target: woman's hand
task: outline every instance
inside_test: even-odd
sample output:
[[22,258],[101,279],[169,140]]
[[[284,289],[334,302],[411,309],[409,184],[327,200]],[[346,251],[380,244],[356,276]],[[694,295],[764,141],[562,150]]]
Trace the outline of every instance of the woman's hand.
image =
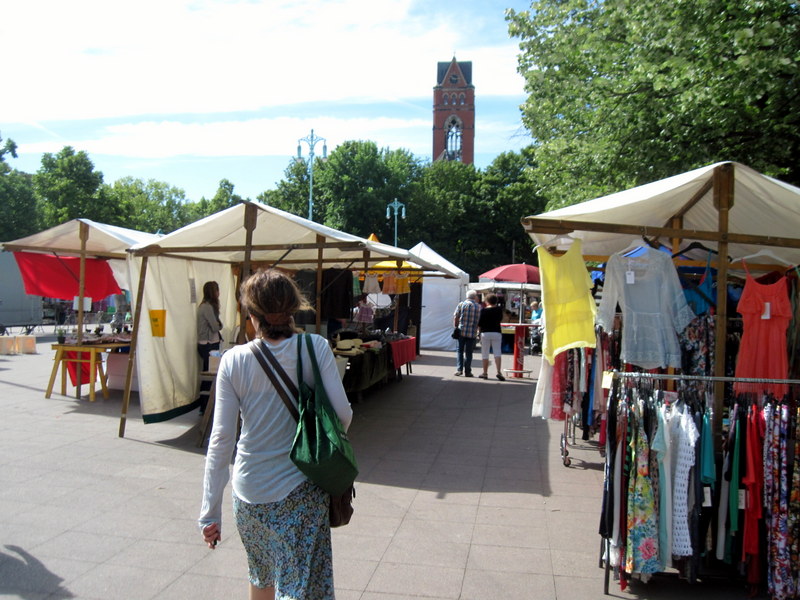
[[207,544],[209,548],[213,550],[221,539],[220,527],[218,523],[213,523],[203,528],[202,532],[203,534],[204,540]]

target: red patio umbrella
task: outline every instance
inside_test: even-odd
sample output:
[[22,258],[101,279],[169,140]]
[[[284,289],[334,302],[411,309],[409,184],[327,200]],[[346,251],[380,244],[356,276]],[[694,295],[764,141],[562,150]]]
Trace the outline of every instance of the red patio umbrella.
[[523,263],[516,263],[499,266],[480,275],[479,278],[491,279],[497,281],[521,283],[540,283],[539,269],[537,267]]

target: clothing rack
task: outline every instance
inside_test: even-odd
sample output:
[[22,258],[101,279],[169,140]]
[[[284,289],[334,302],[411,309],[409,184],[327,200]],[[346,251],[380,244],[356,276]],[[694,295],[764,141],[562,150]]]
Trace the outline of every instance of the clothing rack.
[[614,378],[629,378],[652,379],[677,380],[702,381],[713,382],[736,383],[756,383],[779,384],[800,384],[800,380],[794,379],[747,378],[724,376],[705,376],[674,374],[662,374],[642,372],[625,372],[613,371],[612,373]]
[[[723,376],[713,376],[651,373],[647,372],[622,372],[615,370],[612,373],[612,379],[666,380],[671,381],[695,381],[721,383],[739,383],[800,385],[800,379],[750,378]],[[604,594],[609,596],[609,589],[611,566],[610,562],[611,542],[610,538],[602,537],[600,551],[600,566],[604,568]]]

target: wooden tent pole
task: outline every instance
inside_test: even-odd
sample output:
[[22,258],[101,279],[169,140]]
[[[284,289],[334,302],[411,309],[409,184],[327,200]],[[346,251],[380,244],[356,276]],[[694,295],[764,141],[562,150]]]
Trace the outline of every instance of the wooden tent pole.
[[146,254],[142,259],[137,291],[136,307],[134,313],[133,327],[131,335],[131,343],[129,349],[129,355],[127,367],[123,401],[122,406],[118,437],[124,437],[125,433],[127,414],[130,402],[130,397],[132,382],[132,373],[135,360],[140,322],[143,300],[144,288],[148,261],[148,257]]
[[[86,254],[86,245],[89,234],[89,229],[87,224],[81,221],[79,224],[79,234],[81,245],[80,253],[79,280],[78,308],[77,323],[77,344],[81,346],[83,339],[83,325],[84,317],[83,302],[85,290]],[[80,375],[78,375],[78,388],[80,388]],[[77,372],[80,373],[80,367]]]
[[[257,223],[257,207],[252,204],[247,204],[245,208],[244,219],[244,227],[246,232],[243,263],[239,279],[240,284],[244,282],[250,274],[251,266],[252,247],[253,233]],[[247,315],[244,310],[239,309],[239,315],[240,319],[239,330],[237,337],[237,344],[243,344],[246,340]]]
[[[393,330],[396,334],[398,332],[399,324],[399,317],[400,301],[402,294],[395,293],[395,306],[394,315]],[[400,260],[396,260],[397,272],[399,273],[403,261]]]
[[[720,238],[718,245],[718,255],[722,259],[717,261],[717,298],[715,332],[715,352],[714,375],[720,377],[725,376],[727,329],[727,292],[728,264],[724,257],[728,257],[728,243],[729,213],[734,204],[734,169],[732,164],[726,163],[715,168],[713,174],[713,203],[718,212],[718,231]],[[725,382],[716,382],[715,388],[714,410],[712,428],[714,435],[716,449],[721,448],[721,440]]]
[[316,329],[315,333],[320,334],[321,330],[321,313],[322,303],[323,267],[324,250],[322,245],[326,239],[322,236],[318,234],[316,236],[316,241],[319,245],[318,252],[318,259],[316,273],[316,287],[315,310],[315,325]]

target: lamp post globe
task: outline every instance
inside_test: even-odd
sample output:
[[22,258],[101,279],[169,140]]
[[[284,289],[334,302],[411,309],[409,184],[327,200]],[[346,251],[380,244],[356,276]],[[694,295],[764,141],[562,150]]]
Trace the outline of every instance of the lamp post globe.
[[392,202],[387,205],[386,217],[388,221],[391,217],[391,212],[393,211],[395,219],[394,228],[394,246],[397,246],[398,242],[398,213],[401,213],[403,219],[406,219],[406,211],[405,204],[399,201],[395,198]]

